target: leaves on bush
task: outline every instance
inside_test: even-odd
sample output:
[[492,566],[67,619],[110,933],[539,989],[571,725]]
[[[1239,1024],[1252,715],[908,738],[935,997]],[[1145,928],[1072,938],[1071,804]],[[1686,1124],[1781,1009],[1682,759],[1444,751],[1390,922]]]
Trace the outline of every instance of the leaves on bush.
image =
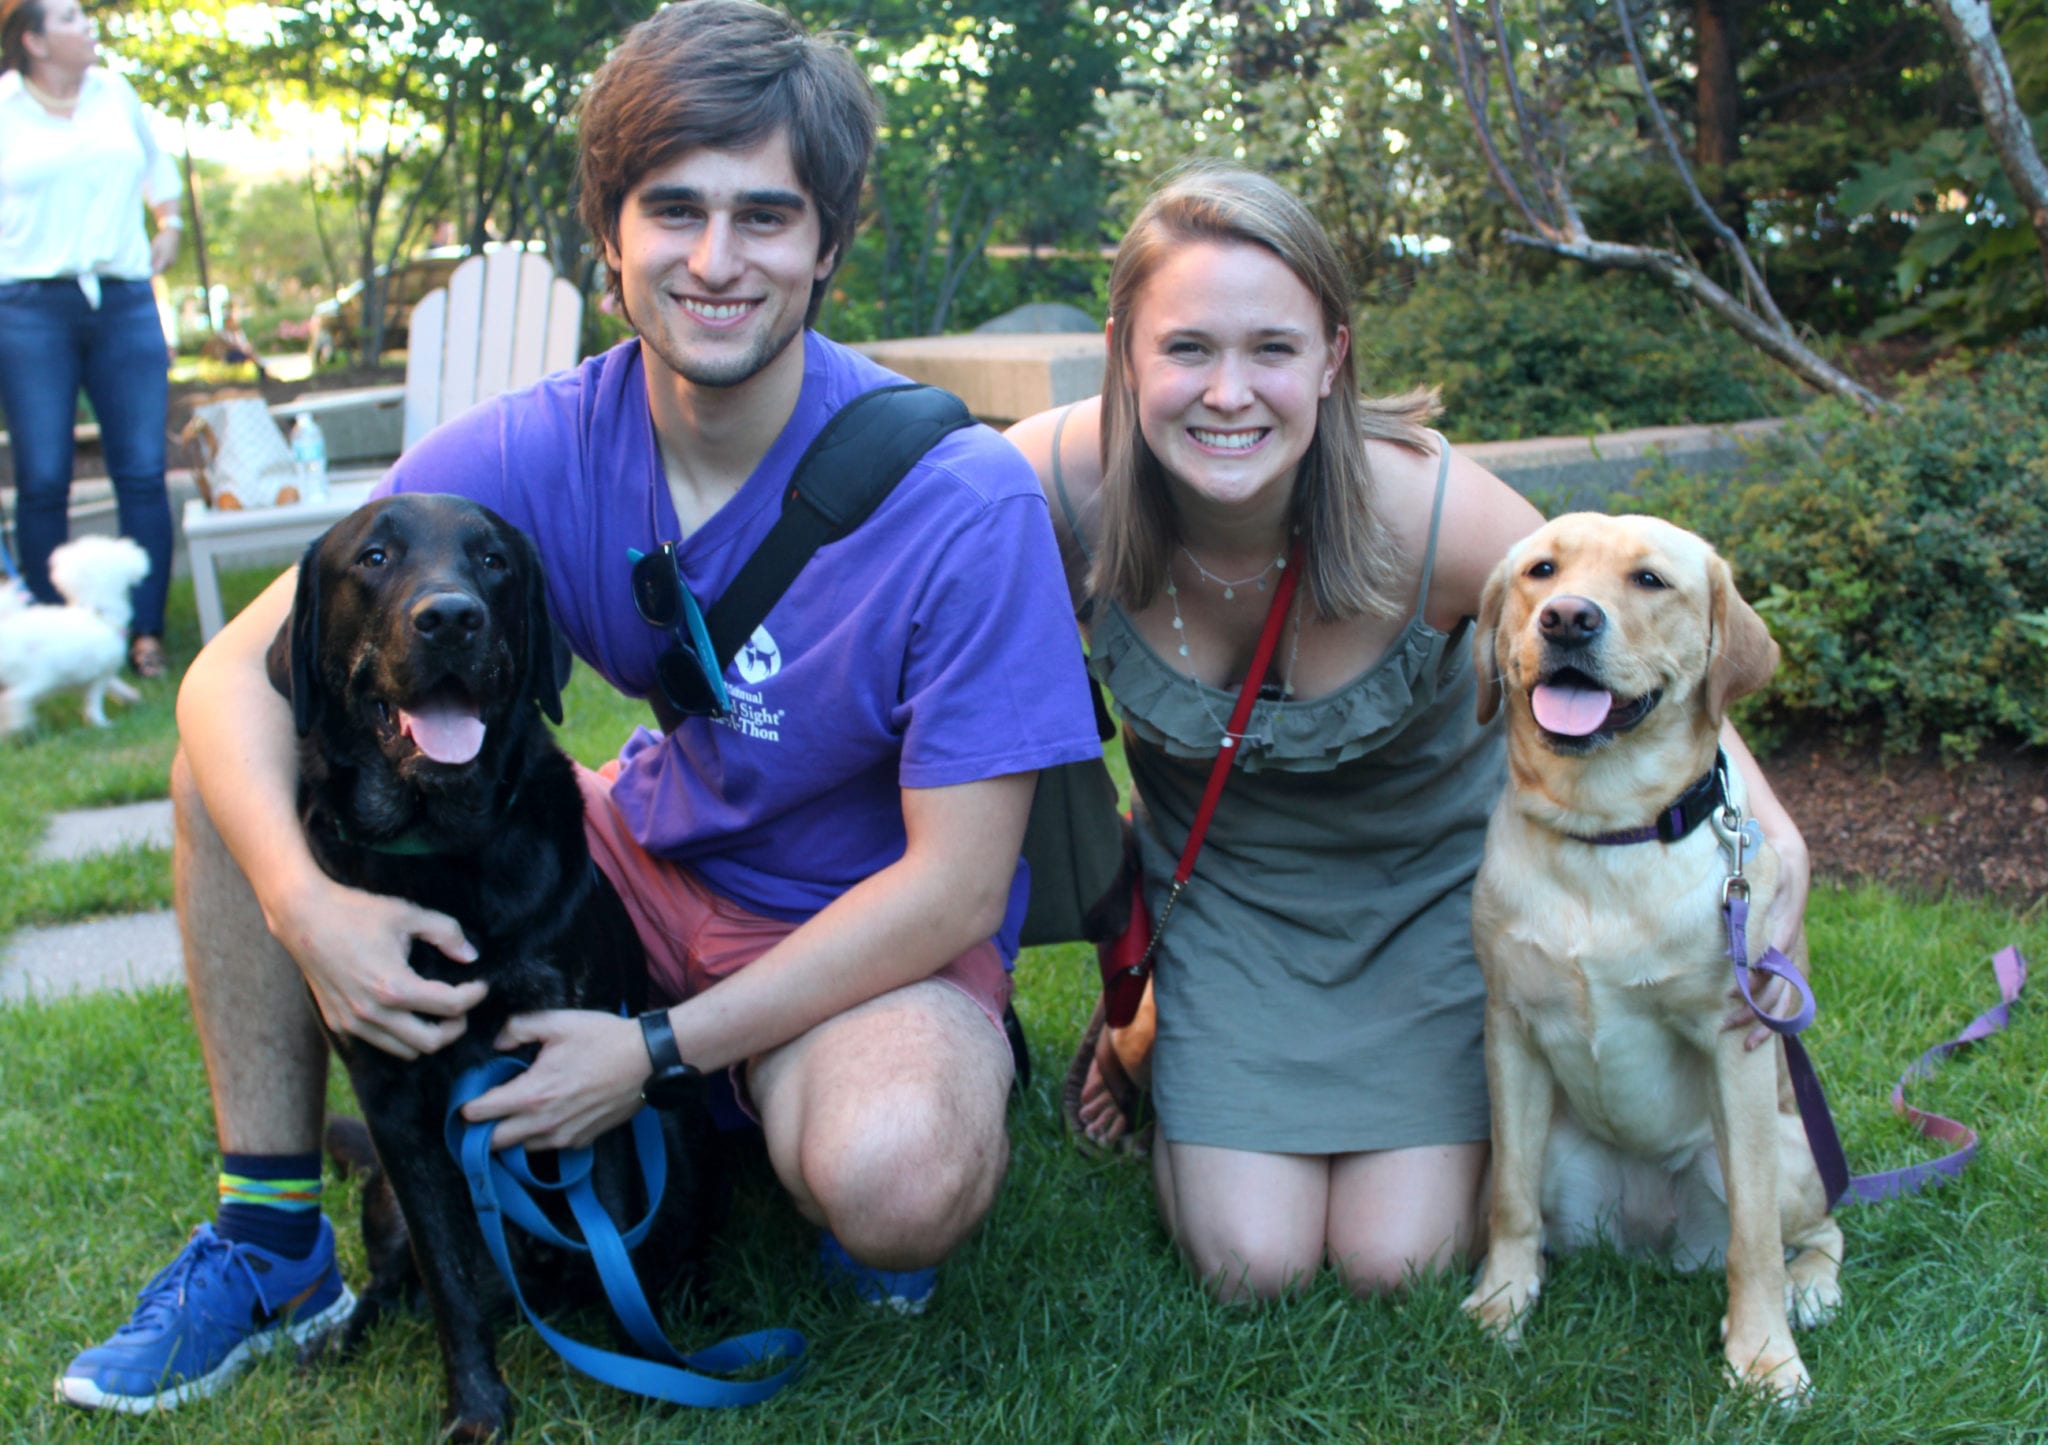
[[1818,403],[1776,435],[1752,446],[1742,472],[1709,478],[1659,462],[1639,477],[1633,502],[1695,529],[1719,545],[1781,645],[1784,659],[1771,688],[1754,701],[1748,726],[1768,739],[1792,725],[1827,724],[1846,740],[1901,753],[1936,743],[1948,758],[1968,757],[1994,735],[2048,745],[2048,653],[2041,619],[2048,601],[2048,335],[2033,333],[2008,353],[1953,362],[1906,386],[1896,414],[1870,419],[1834,403]]

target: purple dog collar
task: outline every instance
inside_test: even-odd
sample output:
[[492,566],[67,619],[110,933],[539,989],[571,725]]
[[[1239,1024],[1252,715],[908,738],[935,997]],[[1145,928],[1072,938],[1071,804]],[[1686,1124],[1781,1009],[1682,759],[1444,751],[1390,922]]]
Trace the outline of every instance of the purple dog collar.
[[1724,754],[1718,752],[1713,767],[1656,816],[1652,823],[1638,828],[1588,835],[1570,835],[1578,841],[1598,846],[1617,846],[1653,842],[1674,843],[1689,835],[1725,804],[1727,795],[1725,784],[1727,761]]

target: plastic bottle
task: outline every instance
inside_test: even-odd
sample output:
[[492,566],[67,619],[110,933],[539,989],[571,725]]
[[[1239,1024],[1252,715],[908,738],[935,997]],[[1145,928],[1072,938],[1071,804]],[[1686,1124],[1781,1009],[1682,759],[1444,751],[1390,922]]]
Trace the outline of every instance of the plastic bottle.
[[295,463],[300,496],[303,501],[323,501],[328,495],[326,442],[318,424],[308,413],[300,412],[296,416],[290,436],[290,448]]

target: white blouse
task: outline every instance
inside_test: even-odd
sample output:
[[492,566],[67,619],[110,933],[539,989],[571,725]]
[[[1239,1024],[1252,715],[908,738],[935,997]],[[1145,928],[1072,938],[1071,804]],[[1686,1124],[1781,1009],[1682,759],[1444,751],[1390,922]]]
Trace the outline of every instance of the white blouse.
[[75,276],[96,305],[99,277],[146,281],[151,276],[150,242],[143,225],[143,199],[154,205],[176,200],[183,191],[175,162],[155,141],[140,99],[127,80],[97,65],[85,71],[74,112],[68,117],[53,116],[29,94],[18,71],[0,73],[0,282]]

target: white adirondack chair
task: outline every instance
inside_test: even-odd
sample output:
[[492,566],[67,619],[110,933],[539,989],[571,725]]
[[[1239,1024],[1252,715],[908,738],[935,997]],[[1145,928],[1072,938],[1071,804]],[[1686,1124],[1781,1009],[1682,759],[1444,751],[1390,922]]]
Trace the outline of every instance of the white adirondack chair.
[[[401,446],[408,450],[436,426],[505,391],[522,388],[575,362],[584,300],[571,282],[556,277],[546,256],[510,249],[469,256],[452,273],[446,286],[423,297],[410,316]],[[383,467],[334,471],[326,500],[247,510],[215,511],[196,497],[186,503],[181,522],[192,571],[202,640],[210,639],[225,622],[217,572],[223,556],[302,547],[337,520],[364,503]],[[278,409],[286,418],[298,411],[319,409],[294,402]]]

